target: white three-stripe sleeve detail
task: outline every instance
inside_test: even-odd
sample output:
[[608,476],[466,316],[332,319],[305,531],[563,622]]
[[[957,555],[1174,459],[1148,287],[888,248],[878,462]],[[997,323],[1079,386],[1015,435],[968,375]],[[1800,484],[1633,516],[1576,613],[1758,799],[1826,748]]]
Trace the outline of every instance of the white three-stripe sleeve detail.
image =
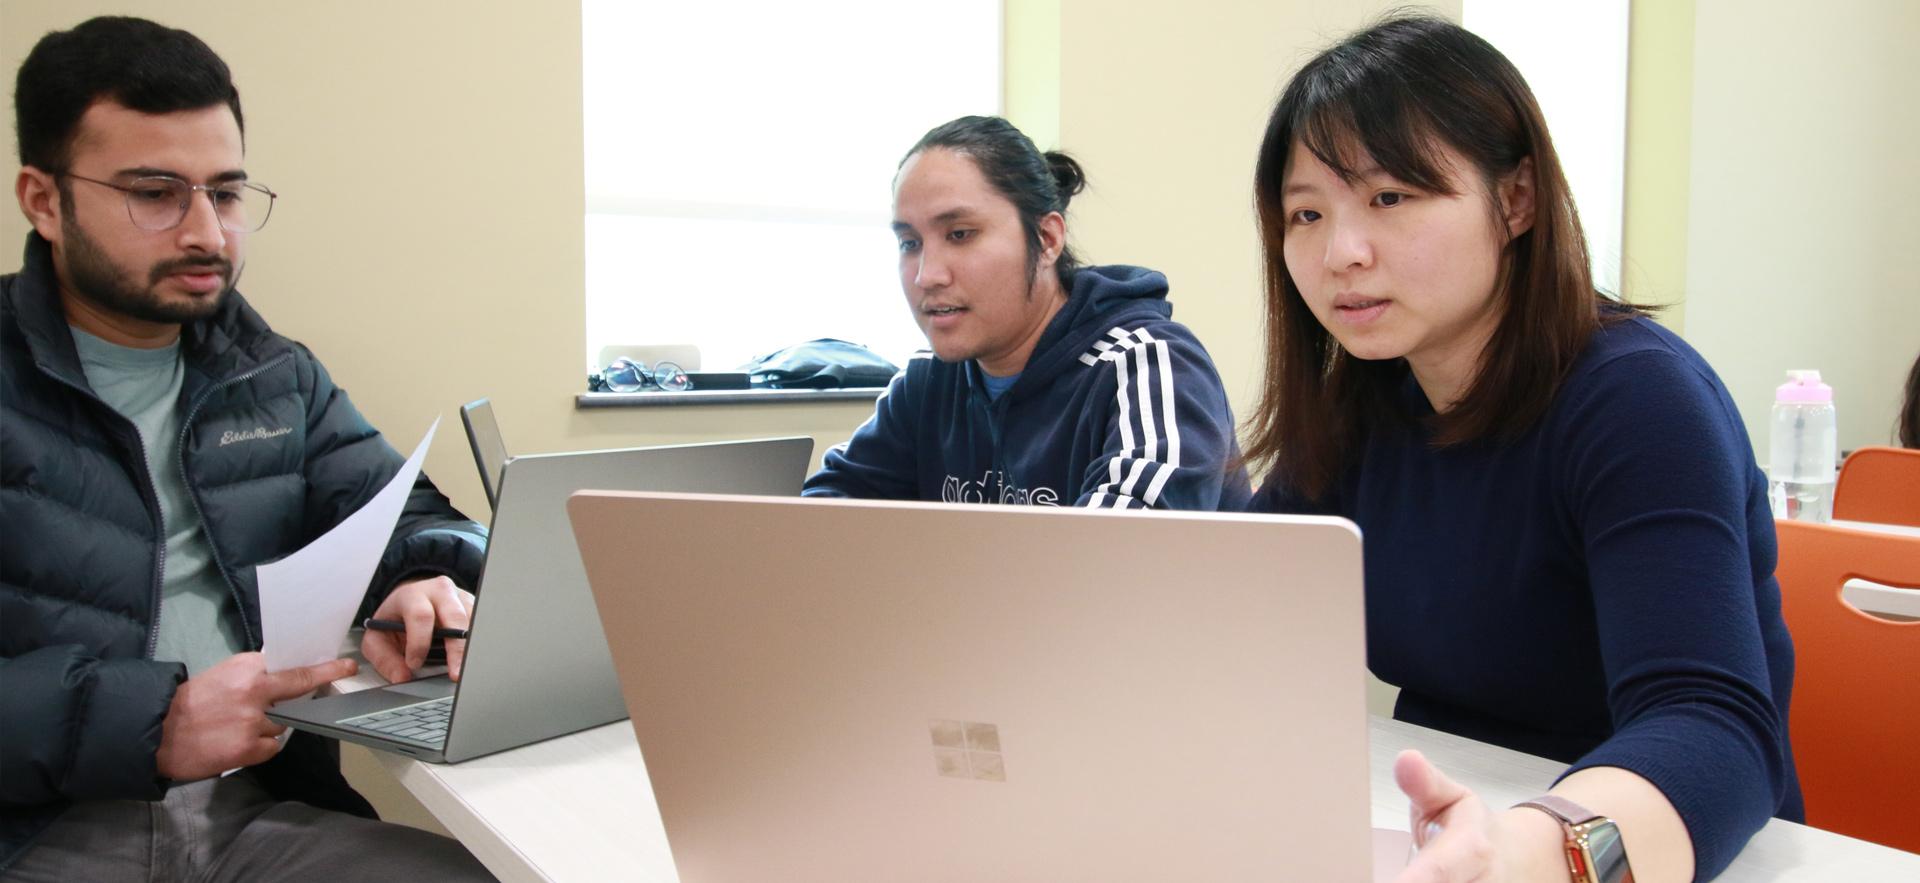
[[[1135,381],[1138,385],[1139,411],[1143,437],[1140,456],[1134,459],[1126,480],[1120,489],[1121,495],[1133,497],[1150,460],[1157,460],[1158,452],[1157,422],[1151,394],[1151,369],[1152,355],[1149,344],[1139,344],[1131,348],[1131,354],[1137,363]],[[1151,340],[1143,328],[1134,332],[1135,336],[1144,340]]]
[[[1153,506],[1180,462],[1180,441],[1175,404],[1174,369],[1168,343],[1158,339],[1143,327],[1127,332],[1117,327],[1106,332],[1119,343],[1096,342],[1100,358],[1114,363],[1121,448],[1108,460],[1107,481],[1098,485],[1087,506],[1125,508],[1131,505]],[[1144,494],[1135,495],[1150,468],[1153,476],[1147,480]],[[1156,385],[1160,404],[1154,405]]]
[[[1103,352],[1103,357],[1112,360],[1116,374],[1116,399],[1118,410],[1117,420],[1121,436],[1121,450],[1108,460],[1108,480],[1099,485],[1095,496],[1089,500],[1088,507],[1099,508],[1104,502],[1106,494],[1122,482],[1122,462],[1129,458],[1134,442],[1128,366],[1122,352],[1119,358],[1114,358],[1114,354]],[[1113,337],[1125,337],[1118,327],[1107,332]]]
[[[1116,394],[1118,406],[1118,422],[1121,434],[1121,456],[1134,448],[1134,435],[1131,422],[1133,409],[1130,403],[1129,389],[1130,385],[1129,374],[1126,359],[1115,359],[1116,381]],[[1118,480],[1117,472],[1114,477]]]
[[1133,352],[1137,369],[1135,380],[1138,386],[1138,409],[1143,436],[1141,448],[1142,459],[1158,459],[1159,434],[1152,399],[1152,391],[1150,381],[1150,348],[1146,346],[1135,346]]
[[1142,475],[1147,467],[1148,459],[1135,459],[1126,480],[1119,490],[1121,494],[1132,497]]
[[1123,331],[1120,327],[1116,326],[1107,332],[1108,336],[1114,338],[1114,341],[1102,340],[1096,340],[1090,350],[1079,357],[1081,362],[1090,366],[1097,364],[1098,360],[1106,355],[1116,345],[1115,341],[1123,343],[1129,339],[1129,334]]
[[1145,502],[1151,505],[1156,503],[1165,484],[1180,466],[1180,437],[1177,421],[1177,411],[1174,387],[1174,374],[1172,358],[1165,341],[1155,341],[1150,345],[1155,348],[1159,357],[1159,375],[1162,397],[1161,411],[1164,415],[1167,443],[1167,461],[1149,484],[1144,497]]

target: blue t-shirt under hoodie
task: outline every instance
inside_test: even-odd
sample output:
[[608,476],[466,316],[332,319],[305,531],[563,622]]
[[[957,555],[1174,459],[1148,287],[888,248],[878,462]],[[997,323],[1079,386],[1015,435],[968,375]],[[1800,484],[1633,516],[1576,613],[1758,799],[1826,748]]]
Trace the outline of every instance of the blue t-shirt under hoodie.
[[1245,471],[1235,466],[1234,422],[1220,378],[1204,348],[1186,327],[1172,321],[1166,276],[1137,266],[1094,266],[1073,275],[1068,300],[1048,326],[1023,370],[1004,394],[989,396],[986,376],[975,362],[947,363],[926,352],[917,353],[877,402],[875,412],[847,443],[828,450],[822,469],[806,481],[806,495],[961,502],[1203,510],[1240,509],[1251,495]]

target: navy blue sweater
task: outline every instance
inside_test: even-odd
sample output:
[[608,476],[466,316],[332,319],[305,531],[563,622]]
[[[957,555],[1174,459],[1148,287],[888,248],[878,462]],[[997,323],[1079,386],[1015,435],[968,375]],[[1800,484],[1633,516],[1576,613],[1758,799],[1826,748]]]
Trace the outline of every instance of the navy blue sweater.
[[1081,268],[1073,277],[1068,300],[1048,326],[1013,387],[991,400],[976,362],[946,363],[925,352],[916,354],[877,402],[875,413],[848,442],[827,451],[823,468],[806,482],[805,495],[917,500],[1127,508],[1238,509],[1251,497],[1245,470],[1227,467],[1237,453],[1233,439],[1234,423],[1222,384],[1208,354],[1187,328],[1170,320],[1166,278],[1158,272],[1126,265]]
[[1786,730],[1794,657],[1773,572],[1777,547],[1763,479],[1737,411],[1720,380],[1694,349],[1648,319],[1634,318],[1599,330],[1576,362],[1543,418],[1516,440],[1434,448],[1417,420],[1433,411],[1409,372],[1402,391],[1409,427],[1373,429],[1348,473],[1327,498],[1309,505],[1273,481],[1253,501],[1256,511],[1337,514],[1354,520],[1364,532],[1368,663],[1378,677],[1401,688],[1395,718],[1572,764],[1568,772],[1605,765],[1632,770],[1657,786],[1678,811],[1692,837],[1700,880],[1717,875],[1769,816],[1801,817],[1801,803]]

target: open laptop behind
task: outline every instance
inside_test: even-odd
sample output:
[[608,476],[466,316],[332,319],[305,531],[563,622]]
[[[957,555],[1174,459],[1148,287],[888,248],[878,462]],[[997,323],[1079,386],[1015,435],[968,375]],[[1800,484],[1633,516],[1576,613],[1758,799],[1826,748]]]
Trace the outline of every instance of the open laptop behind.
[[[1327,518],[1103,511],[807,499],[755,499],[582,491],[568,507],[681,880],[1372,880],[1360,535],[1351,522]],[[637,531],[655,540],[643,547],[628,539]],[[738,542],[709,542],[724,531]]]
[[[520,456],[505,461],[460,682],[442,676],[348,694],[276,705],[268,717],[282,724],[433,761],[460,761],[618,720],[626,716],[609,652],[563,508],[568,496],[582,487],[798,495],[811,458],[812,439],[799,438]],[[636,552],[654,547],[659,541],[641,531],[627,532],[625,542]],[[702,541],[731,546],[738,538],[721,533]]]
[[501,480],[509,455],[489,398],[482,398],[461,406],[462,420],[489,505],[497,508]]

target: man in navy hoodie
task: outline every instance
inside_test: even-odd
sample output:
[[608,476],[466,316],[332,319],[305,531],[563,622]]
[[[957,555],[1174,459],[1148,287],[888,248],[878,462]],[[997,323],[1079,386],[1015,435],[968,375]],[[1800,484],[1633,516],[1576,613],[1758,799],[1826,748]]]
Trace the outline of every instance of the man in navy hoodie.
[[917,353],[877,402],[874,414],[848,442],[828,451],[823,468],[806,482],[805,495],[1108,508],[1239,509],[1250,496],[1248,479],[1237,463],[1233,418],[1219,377],[1204,349],[1187,328],[1171,320],[1167,278],[1157,271],[1127,266],[1079,266],[1066,244],[1065,207],[1085,183],[1079,164],[1063,154],[1039,152],[1028,138],[1000,117],[965,117],[933,129],[909,152],[896,177],[893,227],[899,241],[901,284],[932,351]]

